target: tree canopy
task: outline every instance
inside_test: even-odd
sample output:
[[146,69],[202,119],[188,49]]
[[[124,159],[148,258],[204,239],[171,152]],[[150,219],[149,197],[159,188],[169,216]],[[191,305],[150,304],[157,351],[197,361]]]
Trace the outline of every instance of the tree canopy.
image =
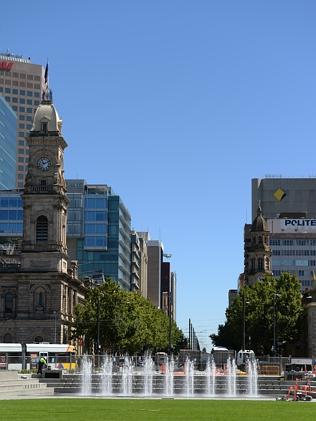
[[[145,298],[133,292],[124,291],[115,283],[108,278],[102,285],[88,290],[85,303],[75,307],[74,337],[84,337],[85,347],[91,350],[96,344],[99,330],[99,342],[102,352],[135,354],[147,351],[167,350],[169,345],[169,319],[165,312],[156,308]],[[185,340],[182,332],[172,320],[171,325],[171,336],[173,348],[177,350]]]
[[226,311],[226,323],[218,326],[218,333],[210,335],[213,342],[217,346],[221,345],[236,350],[242,349],[243,341],[243,321],[245,317],[246,347],[254,350],[256,354],[268,354],[273,351],[274,325],[278,348],[283,349],[295,355],[295,348],[300,342],[300,337],[304,323],[304,313],[301,295],[301,286],[296,277],[284,272],[279,278],[269,276],[251,286],[246,286],[241,288],[238,295],[232,304]]

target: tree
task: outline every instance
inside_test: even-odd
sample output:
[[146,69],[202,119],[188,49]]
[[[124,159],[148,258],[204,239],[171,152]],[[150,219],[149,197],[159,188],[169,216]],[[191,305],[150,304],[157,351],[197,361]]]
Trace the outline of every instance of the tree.
[[[133,354],[142,353],[147,350],[154,352],[157,350],[167,350],[169,343],[169,318],[163,311],[156,308],[147,300],[143,297],[132,292],[123,291],[116,283],[108,279],[100,286],[89,290],[84,304],[76,306],[75,311],[75,331],[74,336],[79,337],[84,336],[86,348],[91,350],[96,343],[99,336],[99,344],[103,352],[116,353],[116,352]],[[178,328],[175,322],[171,323],[171,334],[174,345],[176,349],[183,340],[183,333]]]
[[293,348],[293,344],[298,341],[301,326],[304,313],[301,297],[301,286],[296,277],[284,272],[279,278],[269,276],[251,286],[246,286],[241,289],[237,297],[233,303],[226,311],[226,321],[224,325],[219,325],[217,334],[209,335],[215,345],[222,345],[237,350],[242,348],[243,340],[243,320],[245,314],[245,328],[247,341],[246,342],[246,347],[253,349],[257,355],[270,353],[274,337],[274,328],[275,326],[276,343],[284,345],[285,349]]

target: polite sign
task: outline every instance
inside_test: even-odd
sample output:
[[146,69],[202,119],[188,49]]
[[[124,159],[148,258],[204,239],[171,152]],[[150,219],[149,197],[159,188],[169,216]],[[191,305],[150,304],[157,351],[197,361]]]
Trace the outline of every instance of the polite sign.
[[314,232],[316,233],[316,219],[302,219],[270,219],[266,222],[268,222],[269,229],[271,233],[275,233],[290,232],[295,233],[299,232],[303,233]]

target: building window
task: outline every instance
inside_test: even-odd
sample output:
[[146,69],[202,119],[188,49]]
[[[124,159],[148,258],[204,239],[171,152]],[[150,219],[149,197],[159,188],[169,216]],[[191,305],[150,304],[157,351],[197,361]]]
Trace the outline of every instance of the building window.
[[13,294],[9,292],[7,294],[6,292],[5,298],[4,309],[5,313],[13,313]]
[[36,241],[48,241],[48,220],[46,217],[42,215],[43,216],[38,217],[36,224]]
[[48,129],[48,123],[46,122],[42,122],[41,125],[41,131],[45,133],[47,133]]
[[258,258],[258,270],[261,271],[263,270],[263,258]]

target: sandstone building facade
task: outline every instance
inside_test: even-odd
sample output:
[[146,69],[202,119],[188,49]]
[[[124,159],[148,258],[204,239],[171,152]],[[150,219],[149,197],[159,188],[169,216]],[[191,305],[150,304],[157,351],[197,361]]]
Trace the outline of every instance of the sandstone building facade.
[[66,343],[71,341],[71,330],[75,305],[83,301],[85,289],[83,283],[77,278],[77,265],[75,261],[69,262],[67,250],[66,236],[68,200],[66,194],[66,187],[63,162],[64,150],[67,145],[61,133],[61,121],[48,93],[37,108],[34,118],[33,125],[27,140],[29,152],[29,164],[22,197],[23,207],[23,240],[20,254],[12,259],[7,255],[0,266],[0,342],[37,342]]

